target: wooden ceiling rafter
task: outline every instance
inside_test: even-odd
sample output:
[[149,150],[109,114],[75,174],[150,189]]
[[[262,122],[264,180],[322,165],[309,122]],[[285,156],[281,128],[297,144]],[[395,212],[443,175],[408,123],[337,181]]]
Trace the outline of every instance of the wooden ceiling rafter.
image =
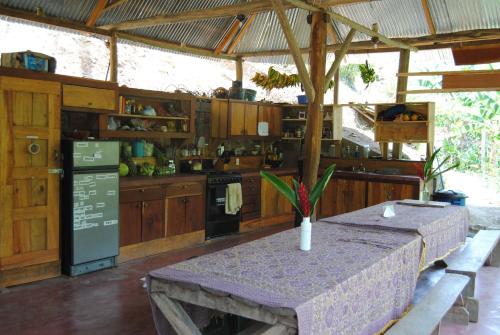
[[249,27],[250,27],[254,20],[256,16],[256,14],[251,14],[246,20],[243,24],[241,28],[235,38],[232,40],[227,49],[227,54],[232,54],[242,39],[245,35]]
[[[332,79],[339,68],[342,60],[345,56],[346,55],[354,37],[357,31],[353,28],[351,28],[340,50],[336,55],[335,59],[326,75],[325,83],[325,87],[328,87],[329,83]],[[335,83],[336,86],[339,83]]]
[[129,1],[127,0],[117,0],[109,4],[103,9],[102,13],[104,13],[108,11],[123,5],[127,2]]
[[427,25],[431,35],[436,35],[436,30],[434,22],[431,15],[430,8],[428,2],[428,0],[421,0],[422,5],[424,12]]
[[108,0],[98,0],[93,10],[88,19],[87,18],[86,26],[91,27],[93,27],[99,18],[102,14],[108,2]]
[[224,48],[236,35],[239,30],[241,25],[241,21],[237,18],[232,24],[231,26],[226,32],[215,48],[214,51],[216,54],[220,54]]
[[300,48],[296,39],[285,12],[285,7],[282,0],[271,0],[273,7],[286,39],[289,47],[297,69],[300,80],[303,86],[309,101],[314,101],[315,95],[316,93],[310,76],[301,53]]

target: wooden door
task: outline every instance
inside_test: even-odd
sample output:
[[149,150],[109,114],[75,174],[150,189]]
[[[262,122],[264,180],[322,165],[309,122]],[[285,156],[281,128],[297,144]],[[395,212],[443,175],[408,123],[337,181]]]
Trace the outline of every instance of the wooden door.
[[[289,201],[267,181],[262,178],[261,189],[261,217],[266,217],[293,213],[293,208]],[[292,187],[292,182],[293,176],[281,176],[280,179],[286,182]]]
[[246,104],[245,109],[245,135],[250,136],[256,136],[257,134],[258,109],[258,105],[254,104]]
[[228,116],[228,101],[212,100],[211,105],[211,137],[216,138],[227,138]]
[[183,197],[174,197],[166,199],[166,236],[173,236],[177,235],[182,234],[186,231],[186,197],[182,196]]
[[7,286],[55,276],[60,273],[59,259],[59,221],[60,147],[60,83],[7,77],[0,77],[0,243],[0,286]]
[[387,183],[375,182],[368,182],[367,195],[367,205],[370,206],[378,204],[387,201],[395,200],[412,199],[418,199],[418,195],[419,191],[417,186],[406,184]]
[[364,208],[366,204],[366,182],[364,181],[344,179],[331,179],[322,196],[320,202],[320,213],[319,217],[323,218],[345,213]]
[[142,202],[134,202],[120,203],[120,246],[123,246],[142,242]]
[[264,105],[260,105],[258,115],[258,122],[268,122],[269,126],[269,137],[281,137],[282,130],[281,121],[281,107],[276,106]]
[[186,224],[187,230],[185,233],[193,232],[203,230],[205,229],[205,199],[203,195],[196,195],[194,196],[190,196],[186,197]]
[[230,136],[245,136],[245,104],[238,102],[231,102],[229,107],[230,119]]
[[142,241],[147,241],[164,237],[164,200],[151,200],[147,201],[142,201]]

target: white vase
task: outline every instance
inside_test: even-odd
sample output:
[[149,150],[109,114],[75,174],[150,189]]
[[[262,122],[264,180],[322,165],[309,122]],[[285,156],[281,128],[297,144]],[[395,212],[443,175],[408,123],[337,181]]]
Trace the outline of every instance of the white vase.
[[310,220],[310,217],[303,217],[303,219],[301,225],[300,247],[301,250],[305,251],[309,251],[311,248],[311,234],[312,228]]

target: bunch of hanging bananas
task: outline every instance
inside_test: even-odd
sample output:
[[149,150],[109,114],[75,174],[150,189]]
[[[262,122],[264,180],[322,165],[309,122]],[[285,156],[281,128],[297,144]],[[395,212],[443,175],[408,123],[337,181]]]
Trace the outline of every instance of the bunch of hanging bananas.
[[298,86],[300,83],[299,75],[295,74],[287,75],[276,70],[271,66],[268,70],[267,75],[263,73],[257,72],[251,80],[258,86],[263,88],[269,91],[275,88],[282,88],[294,86]]

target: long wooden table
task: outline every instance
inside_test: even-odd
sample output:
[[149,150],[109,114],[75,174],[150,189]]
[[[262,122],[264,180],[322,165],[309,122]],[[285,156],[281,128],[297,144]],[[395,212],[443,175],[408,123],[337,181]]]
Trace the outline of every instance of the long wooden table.
[[[468,217],[464,209],[452,207],[445,210],[428,212],[428,208],[408,208],[395,208],[400,220],[381,221],[381,208],[361,210],[375,211],[365,224],[347,223],[344,216],[330,218],[313,224],[312,251],[304,252],[299,250],[299,240],[300,228],[292,229],[241,245],[153,271],[148,275],[148,289],[157,330],[159,334],[200,334],[198,329],[207,325],[211,317],[223,313],[230,313],[258,321],[257,328],[246,330],[242,334],[374,334],[382,330],[401,315],[409,306],[413,296],[423,256],[426,262],[444,256],[445,250],[458,246],[465,237]],[[452,240],[445,237],[451,231],[457,234]],[[366,212],[354,214],[350,218],[366,216]],[[426,238],[431,242],[425,249],[423,242]],[[427,256],[422,254],[428,247]]]

